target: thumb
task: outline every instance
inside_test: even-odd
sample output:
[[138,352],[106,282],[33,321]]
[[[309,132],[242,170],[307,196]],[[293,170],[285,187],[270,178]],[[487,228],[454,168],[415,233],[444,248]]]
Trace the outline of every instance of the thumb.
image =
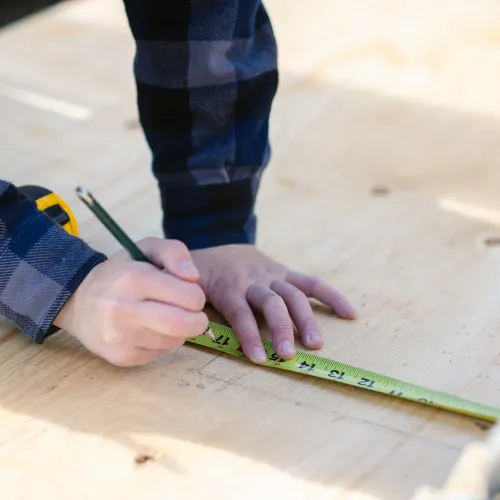
[[169,272],[179,278],[190,281],[197,281],[200,276],[198,271],[193,261],[189,250],[185,244],[177,240],[168,240],[157,238],[145,238],[137,243],[139,247],[151,260],[156,266]]

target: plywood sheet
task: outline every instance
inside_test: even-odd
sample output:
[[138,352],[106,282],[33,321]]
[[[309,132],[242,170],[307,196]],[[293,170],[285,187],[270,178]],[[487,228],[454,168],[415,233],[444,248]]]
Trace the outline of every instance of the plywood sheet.
[[[259,245],[270,255],[302,271],[319,275],[347,293],[361,313],[356,322],[344,322],[317,308],[318,319],[327,340],[322,355],[492,405],[500,402],[500,289],[499,121],[500,115],[500,18],[497,2],[433,1],[376,2],[315,0],[305,3],[270,0],[268,4],[280,45],[282,82],[272,115],[273,158],[259,195]],[[100,498],[247,498],[279,496],[375,500],[409,499],[420,486],[442,488],[465,446],[487,436],[483,426],[470,419],[318,380],[277,372],[187,345],[145,368],[120,370],[97,359],[62,333],[41,347],[32,345],[7,324],[1,326],[0,375],[0,482],[12,491],[12,498],[87,498],[98,490]],[[119,0],[71,1],[0,33],[0,155],[3,175],[19,183],[40,183],[57,190],[74,206],[85,239],[107,253],[117,249],[116,244],[72,193],[78,183],[91,188],[135,239],[160,234],[161,214],[149,166],[150,156],[140,130],[133,125],[136,114],[131,71],[132,45]]]

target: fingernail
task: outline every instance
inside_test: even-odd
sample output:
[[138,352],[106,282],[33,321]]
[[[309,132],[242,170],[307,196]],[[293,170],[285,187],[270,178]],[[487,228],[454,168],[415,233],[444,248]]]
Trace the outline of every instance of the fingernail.
[[291,342],[287,340],[286,340],[281,343],[280,348],[282,353],[288,355],[295,355],[295,350]]
[[320,333],[316,331],[312,331],[308,333],[307,337],[307,341],[309,345],[321,345],[322,341],[322,339]]
[[252,351],[252,356],[254,361],[257,362],[263,362],[267,360],[267,357],[265,352],[263,348],[259,347],[254,347]]
[[346,299],[341,315],[348,319],[354,319],[356,316],[356,310]]
[[196,268],[192,262],[188,261],[183,261],[179,264],[179,268],[182,274],[191,276],[196,274],[197,276],[198,272]]

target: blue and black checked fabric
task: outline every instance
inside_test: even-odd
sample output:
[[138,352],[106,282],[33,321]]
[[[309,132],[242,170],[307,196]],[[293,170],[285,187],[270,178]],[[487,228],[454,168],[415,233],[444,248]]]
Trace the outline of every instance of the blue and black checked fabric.
[[[158,182],[164,215],[163,226],[165,236],[181,240],[191,249],[238,243],[254,244],[257,224],[254,208],[261,177],[270,157],[268,130],[272,103],[278,86],[277,47],[269,17],[260,0],[123,0],[137,48],[133,68],[137,89],[137,102],[141,124],[152,153],[152,170]],[[40,343],[56,329],[51,325],[58,312],[91,269],[107,258],[80,240],[70,235],[37,210],[34,204],[22,198],[13,183],[0,180],[0,313],[13,322],[33,341]]]
[[54,332],[52,324],[55,317],[77,287],[93,267],[106,259],[104,255],[91,249],[81,240],[69,234],[46,215],[38,210],[34,203],[23,198],[13,184],[0,179],[0,313],[19,327],[26,335],[37,343],[41,343],[47,335]]
[[140,119],[153,155],[153,171],[159,183],[163,210],[165,234],[183,240],[192,249],[231,243],[255,243],[256,221],[253,209],[262,172],[269,160],[268,126],[272,102],[278,85],[277,48],[270,20],[260,0],[175,0],[164,2],[153,0],[125,0],[125,6],[137,47],[134,68],[137,86]]

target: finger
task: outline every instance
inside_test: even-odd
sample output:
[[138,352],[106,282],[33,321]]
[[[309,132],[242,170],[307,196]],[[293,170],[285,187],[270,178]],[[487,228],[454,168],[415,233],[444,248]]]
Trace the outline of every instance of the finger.
[[255,363],[260,364],[267,362],[267,356],[262,341],[257,323],[254,315],[246,300],[243,292],[229,289],[219,296],[214,295],[212,302],[215,308],[221,312],[227,320],[236,334],[246,357]]
[[182,280],[174,276],[149,267],[141,268],[132,276],[130,285],[136,293],[136,297],[140,300],[149,300],[161,302],[180,307],[189,310],[197,312],[201,311],[205,305],[206,301],[205,295],[202,289],[198,284]]
[[283,299],[273,291],[267,287],[256,282],[247,289],[247,299],[250,304],[262,312],[271,331],[273,346],[277,354],[285,359],[291,359],[295,356],[296,352],[294,344],[294,337],[293,324],[285,303]]
[[306,296],[299,289],[288,283],[280,281],[276,281],[271,284],[271,289],[283,298],[291,317],[297,328],[305,345],[313,349],[317,349],[321,348],[323,344],[318,325],[311,306]]
[[148,256],[155,265],[162,269],[164,269],[178,277],[184,279],[191,281],[197,281],[200,276],[187,247],[184,243],[176,240],[165,240],[157,238],[146,238],[137,243],[140,249]]
[[291,270],[286,277],[286,281],[300,290],[308,297],[312,297],[329,306],[340,316],[347,319],[352,319],[356,318],[356,312],[354,308],[346,298],[341,293],[331,286],[327,284],[322,280],[318,278],[308,276]]
[[168,337],[175,337],[185,339],[189,337],[194,337],[203,334],[208,326],[208,318],[205,313],[187,311],[183,309],[165,304],[152,301],[143,301],[136,306],[135,317],[137,322],[136,325],[141,332],[144,329],[149,330]]

